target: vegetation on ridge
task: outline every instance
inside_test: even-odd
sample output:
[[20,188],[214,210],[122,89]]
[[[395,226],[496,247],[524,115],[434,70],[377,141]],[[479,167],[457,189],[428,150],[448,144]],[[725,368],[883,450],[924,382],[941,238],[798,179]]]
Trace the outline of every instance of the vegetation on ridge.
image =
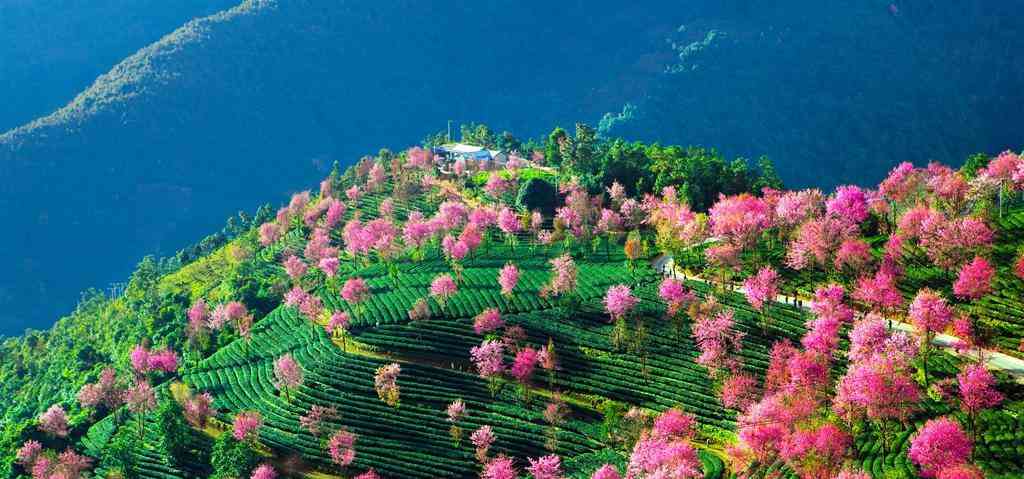
[[[601,140],[584,124],[571,134],[558,128],[540,143],[501,136],[502,146],[517,145],[505,161],[469,162],[416,146],[398,154],[385,150],[323,180],[318,192],[299,192],[274,215],[200,258],[161,274],[154,260],[143,261],[122,298],[92,297],[53,330],[4,342],[0,374],[13,405],[6,411],[2,449],[13,477],[377,477],[593,478],[843,477],[1020,477],[1020,387],[968,353],[995,349],[1019,355],[1018,303],[1024,267],[1018,251],[1024,159],[1010,151],[960,172],[940,165],[899,165],[876,190],[844,185],[828,196],[818,190],[783,191],[767,159],[752,169],[745,161],[727,162],[712,151]],[[958,339],[957,352],[935,348],[931,339],[947,331]],[[485,146],[499,145],[486,128],[472,127],[466,137]],[[783,293],[808,303],[793,305]],[[536,201],[545,190],[553,201]]]

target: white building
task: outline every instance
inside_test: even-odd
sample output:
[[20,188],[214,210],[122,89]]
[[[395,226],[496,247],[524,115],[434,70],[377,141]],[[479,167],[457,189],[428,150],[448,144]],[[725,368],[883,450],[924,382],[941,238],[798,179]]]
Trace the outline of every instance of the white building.
[[459,143],[451,143],[432,148],[432,150],[442,170],[448,170],[457,161],[462,161],[479,169],[485,170],[504,167],[508,159],[507,153],[496,150],[489,150],[483,147]]

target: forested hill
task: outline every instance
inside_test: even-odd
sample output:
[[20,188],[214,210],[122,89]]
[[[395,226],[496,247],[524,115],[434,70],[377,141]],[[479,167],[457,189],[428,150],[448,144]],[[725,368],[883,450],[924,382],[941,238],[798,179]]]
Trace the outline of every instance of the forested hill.
[[[1024,422],[1024,340],[1024,156],[1014,152],[970,159],[965,167],[897,165],[876,189],[844,185],[831,192],[782,189],[766,160],[756,169],[700,149],[600,140],[582,123],[571,134],[555,128],[546,143],[512,141],[521,153],[467,158],[448,148],[382,151],[326,178],[183,267],[162,273],[150,258],[140,264],[123,295],[113,300],[94,295],[53,329],[4,341],[0,350],[0,395],[4,398],[0,475],[24,478],[338,478],[729,479],[1019,479]],[[479,125],[463,133],[488,147],[497,139]],[[690,207],[712,197],[706,214]]]
[[[279,200],[314,174],[325,174],[335,159],[344,163],[383,146],[415,143],[453,123],[485,120],[497,129],[515,129],[528,137],[545,133],[554,124],[572,125],[578,118],[595,118],[621,104],[627,96],[603,94],[606,85],[635,68],[634,59],[660,43],[677,22],[664,14],[676,3],[569,2],[554,10],[542,2],[475,2],[446,10],[431,2],[331,2],[289,1],[247,1],[232,9],[190,23],[124,60],[58,112],[0,136],[0,157],[4,180],[0,186],[0,221],[15,228],[3,240],[0,255],[8,267],[0,275],[0,318],[6,334],[17,334],[26,326],[45,326],[72,307],[82,289],[124,278],[144,254],[169,254],[222,225],[223,219],[242,209]],[[56,257],[70,236],[88,253],[71,262]]]

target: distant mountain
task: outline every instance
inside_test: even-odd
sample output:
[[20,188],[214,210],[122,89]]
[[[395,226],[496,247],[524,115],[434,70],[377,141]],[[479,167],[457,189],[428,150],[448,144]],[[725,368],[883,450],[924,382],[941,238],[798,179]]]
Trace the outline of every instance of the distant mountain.
[[634,100],[632,107],[605,120],[608,134],[677,143],[700,143],[721,148],[727,155],[770,156],[790,186],[827,186],[851,182],[874,185],[898,161],[961,163],[969,154],[1024,147],[1018,119],[1024,105],[1024,60],[1016,52],[1024,51],[1024,1],[964,2],[953,0],[915,1],[795,1],[735,3],[680,26],[665,47],[677,57],[661,78]]
[[553,124],[571,125],[578,118],[596,118],[632,97],[621,84],[656,75],[656,69],[635,60],[662,47],[664,38],[683,18],[669,1],[634,6],[618,2],[567,1],[554,10],[542,2],[480,2],[446,6],[431,2],[326,2],[298,1],[248,1],[225,11],[191,22],[124,60],[58,111],[0,136],[0,164],[5,165],[0,189],[0,222],[12,226],[0,245],[0,257],[8,267],[0,275],[0,324],[8,335],[28,326],[44,326],[72,306],[79,290],[124,277],[141,256],[152,253],[169,254],[215,228],[237,210],[281,198],[327,170],[335,160],[345,165],[385,144],[406,145],[445,128],[447,121],[485,121],[495,127],[538,136]]
[[9,130],[55,110],[89,85],[101,74],[137,50],[179,27],[189,19],[212,14],[236,4],[238,0],[178,0],[171,2],[156,0],[135,0],[128,2],[121,0],[7,0],[0,3],[0,105],[0,132]]

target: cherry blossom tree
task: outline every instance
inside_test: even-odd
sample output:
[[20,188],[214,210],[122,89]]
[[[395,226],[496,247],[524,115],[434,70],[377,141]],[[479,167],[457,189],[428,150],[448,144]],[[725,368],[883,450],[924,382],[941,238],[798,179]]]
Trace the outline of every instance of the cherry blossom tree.
[[278,477],[276,472],[273,467],[268,464],[263,464],[254,469],[251,475],[251,479],[275,479]]
[[735,329],[734,312],[730,308],[715,314],[709,314],[696,319],[693,325],[693,336],[701,352],[700,356],[696,359],[697,363],[707,368],[712,376],[717,376],[724,370],[734,370],[738,365],[738,361],[735,355],[741,351],[744,333]]
[[531,458],[528,459],[530,465],[526,470],[532,475],[534,479],[561,479],[562,475],[561,460],[559,456],[552,454],[535,459]]
[[762,268],[754,275],[746,279],[743,284],[743,292],[745,293],[747,300],[755,310],[759,312],[763,331],[767,332],[769,325],[770,316],[767,311],[766,305],[774,301],[779,292],[778,288],[779,276],[776,270],[769,266]]
[[395,407],[399,406],[400,391],[397,380],[402,368],[398,363],[394,363],[378,368],[375,373],[374,382],[375,389],[380,399],[390,406]]
[[519,280],[519,271],[515,264],[509,262],[499,270],[497,281],[501,288],[501,292],[505,297],[510,298]]
[[451,424],[449,431],[449,433],[453,441],[454,446],[458,448],[462,438],[463,431],[459,424],[466,414],[466,408],[465,404],[461,399],[457,399],[448,405],[446,409],[447,419]]
[[920,467],[920,473],[922,477],[929,478],[935,477],[941,471],[966,464],[969,460],[973,448],[970,440],[955,421],[948,417],[940,417],[926,422],[924,426],[911,438],[908,455],[911,460]]
[[263,424],[262,416],[257,411],[242,411],[237,414],[233,420],[232,435],[236,441],[247,442],[253,443],[258,439],[259,431]]
[[334,463],[341,467],[345,467],[351,464],[356,456],[355,443],[357,439],[356,435],[344,429],[341,429],[332,434],[327,443],[327,450],[329,455]]
[[976,300],[984,296],[992,291],[992,280],[995,274],[995,269],[984,257],[976,256],[973,261],[967,264],[960,270],[959,275],[953,286],[954,294],[958,297],[965,300]]
[[497,308],[488,308],[475,317],[474,322],[474,332],[479,335],[489,333],[497,330],[504,326],[505,322],[502,320],[500,312]]
[[490,425],[483,425],[470,435],[470,440],[475,447],[477,459],[482,463],[487,462],[487,458],[489,450],[496,438]]
[[274,365],[275,387],[285,393],[286,398],[290,403],[291,399],[291,393],[296,390],[302,385],[304,376],[303,370],[301,366],[289,352],[276,359]]
[[936,334],[945,330],[952,323],[953,313],[943,298],[933,291],[928,289],[921,289],[915,297],[908,310],[908,316],[921,338],[922,355],[921,364],[925,385],[928,386],[928,361],[933,339]]
[[56,404],[52,405],[38,417],[39,429],[50,436],[63,438],[67,436],[69,432],[69,427],[66,412],[62,406]]
[[430,294],[438,303],[443,308],[444,308],[448,300],[457,293],[457,286],[455,281],[450,274],[445,273],[437,276],[432,280],[430,287]]
[[1003,396],[995,387],[995,377],[981,364],[969,364],[957,375],[960,397],[960,407],[969,417],[972,434],[977,435],[977,416],[982,410],[998,406],[1003,400]]

